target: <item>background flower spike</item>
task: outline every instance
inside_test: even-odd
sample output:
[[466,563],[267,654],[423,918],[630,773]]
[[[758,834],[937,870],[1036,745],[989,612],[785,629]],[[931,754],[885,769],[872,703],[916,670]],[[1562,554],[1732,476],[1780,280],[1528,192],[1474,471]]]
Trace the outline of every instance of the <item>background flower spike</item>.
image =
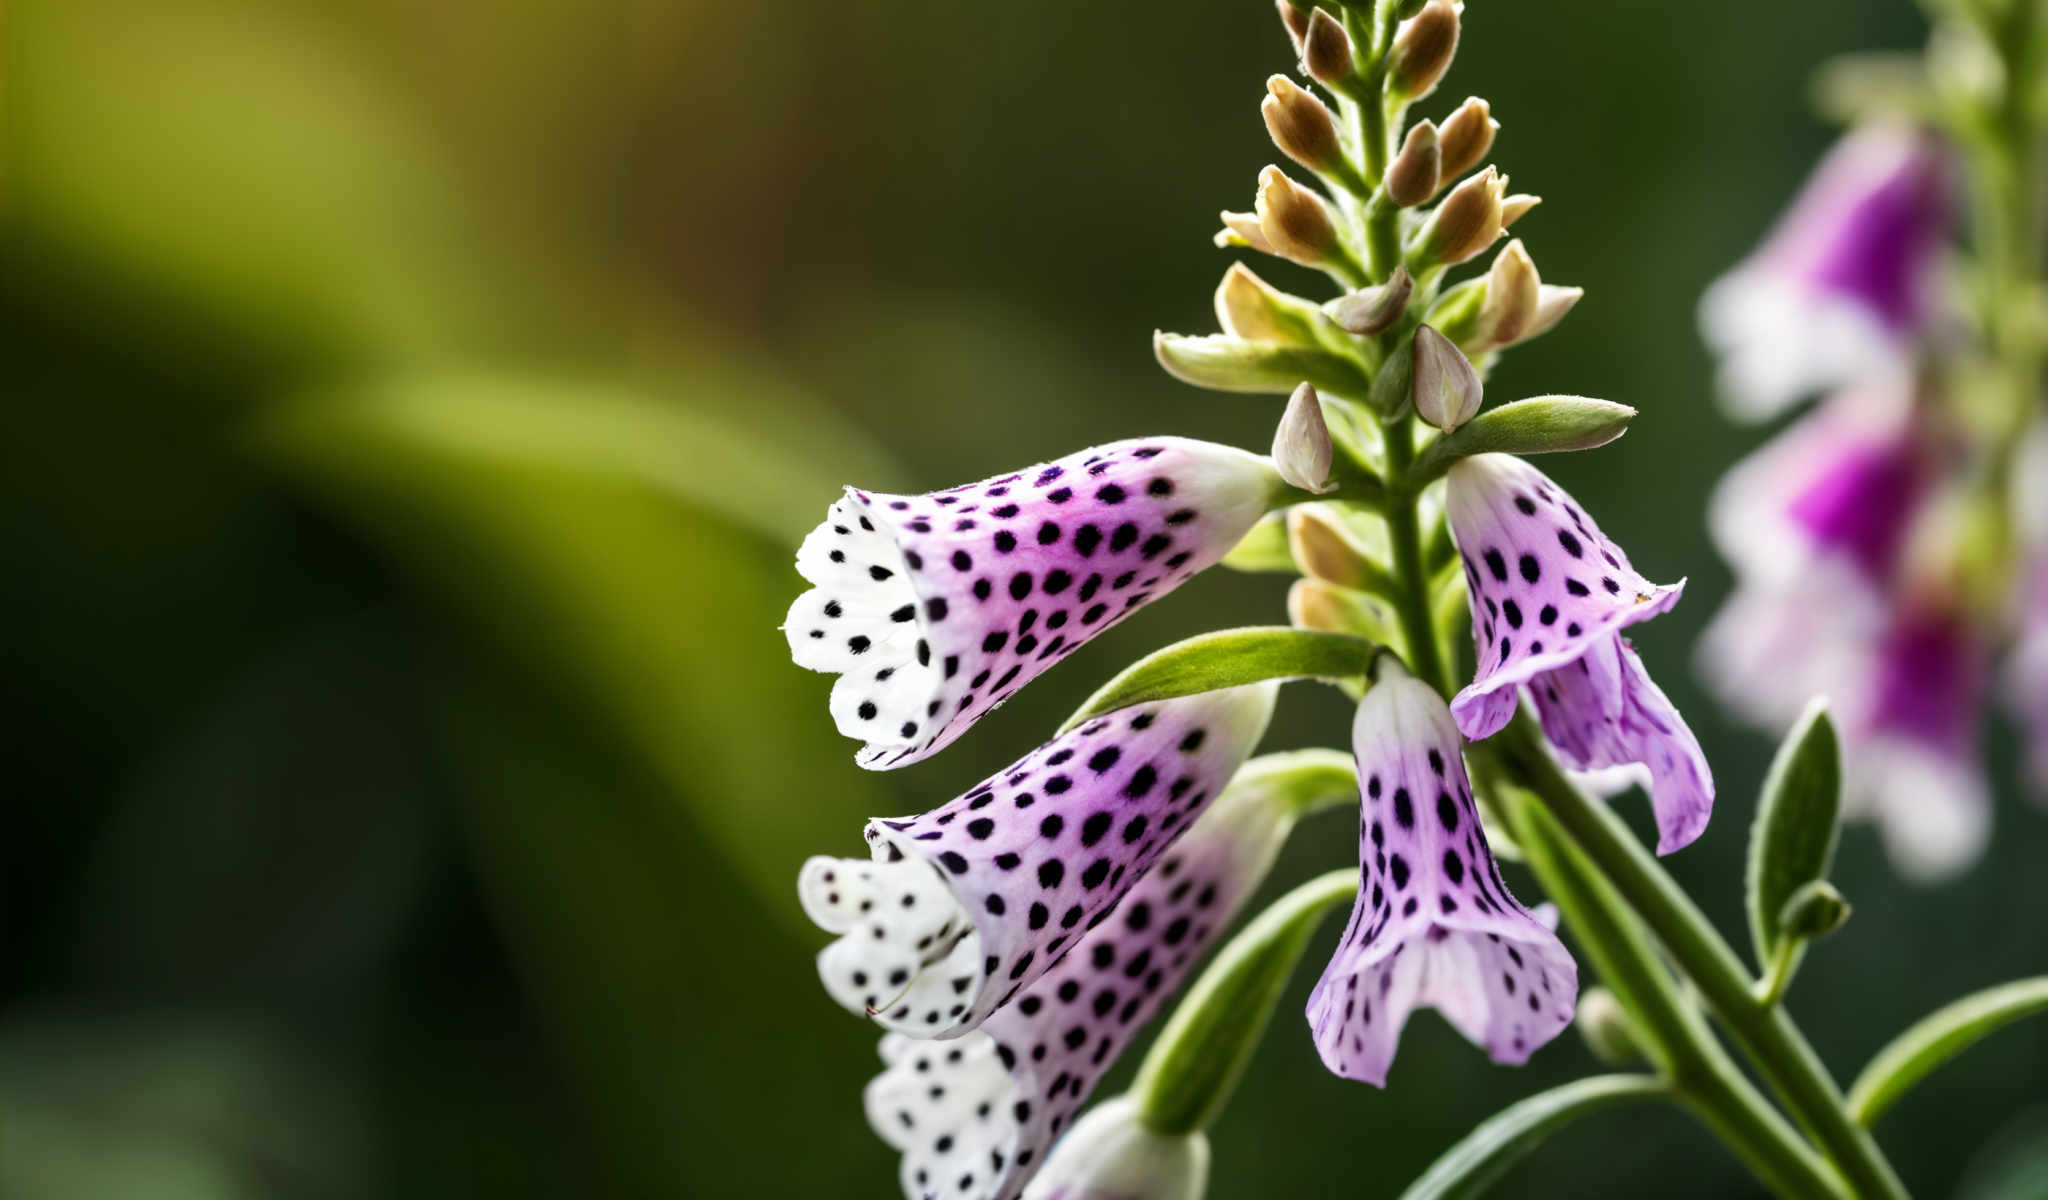
[[849,490],[800,547],[796,567],[814,587],[796,598],[783,627],[795,660],[803,667],[840,674],[829,709],[840,731],[867,743],[856,758],[864,768],[889,769],[920,761],[948,745],[987,712],[1096,634],[1221,559],[1257,521],[1284,487],[1270,460],[1229,446],[1173,437],[1117,442],[975,484],[914,497]]
[[1440,697],[1427,685],[1396,671],[1372,688],[1358,707],[1352,732],[1361,790],[1359,895],[1340,945],[1311,995],[1306,1015],[1325,1066],[1340,1076],[1384,1086],[1406,1020],[1415,1007],[1432,1007],[1497,1062],[1518,1065],[1572,1022],[1577,996],[1577,968],[1556,935],[1509,894],[1487,845],[1460,755],[1460,735]]
[[1486,453],[1461,460],[1449,470],[1447,505],[1451,529],[1463,561],[1479,663],[1476,679],[1455,697],[1450,708],[1465,735],[1478,741],[1499,731],[1515,713],[1518,688],[1527,685],[1545,734],[1568,766],[1584,771],[1639,762],[1649,770],[1661,853],[1671,853],[1699,836],[1712,810],[1713,786],[1710,770],[1691,732],[1618,631],[1675,606],[1684,585],[1656,585],[1634,571],[1624,555],[1560,488],[1534,467],[1512,456]]
[[1281,755],[1251,762],[1154,868],[1137,880],[1108,919],[1087,929],[1064,958],[970,1034],[944,1042],[914,1041],[892,1034],[881,1043],[886,1069],[865,1091],[866,1113],[877,1134],[904,1153],[900,1180],[909,1199],[1012,1200],[1045,1164],[1047,1152],[1098,1081],[1190,974],[1197,959],[1262,881],[1298,816],[1334,786],[1353,787],[1348,771],[1332,771],[1318,758]]

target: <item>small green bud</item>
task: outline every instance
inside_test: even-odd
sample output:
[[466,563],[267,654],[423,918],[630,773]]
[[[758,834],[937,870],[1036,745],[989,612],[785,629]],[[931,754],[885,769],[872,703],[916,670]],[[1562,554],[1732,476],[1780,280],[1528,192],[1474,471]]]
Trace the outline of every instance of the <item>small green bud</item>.
[[1584,397],[1552,396],[1521,400],[1487,410],[1451,434],[1438,439],[1425,449],[1408,475],[1412,485],[1422,483],[1443,473],[1458,459],[1482,453],[1505,453],[1521,455],[1590,449],[1620,437],[1637,411],[1628,406]]
[[1282,479],[1292,486],[1317,495],[1335,490],[1335,485],[1328,482],[1333,460],[1333,445],[1316,391],[1309,383],[1303,382],[1294,391],[1276,431],[1271,456]]
[[1411,128],[1400,151],[1386,171],[1384,186],[1387,199],[1400,208],[1422,204],[1435,194],[1440,186],[1441,154],[1436,126],[1424,119]]
[[1444,122],[1439,135],[1442,177],[1447,180],[1457,178],[1483,160],[1493,144],[1500,124],[1491,118],[1489,102],[1481,98],[1470,97]]
[[1413,340],[1404,340],[1382,364],[1373,380],[1367,398],[1368,404],[1385,423],[1392,424],[1411,412],[1411,392],[1414,364]]
[[1481,381],[1471,363],[1457,347],[1441,334],[1427,325],[1418,326],[1412,340],[1413,358],[1411,393],[1414,410],[1425,421],[1448,433],[1471,421],[1480,409],[1483,398]]
[[1356,69],[1352,42],[1341,24],[1327,10],[1317,7],[1310,18],[1302,52],[1303,66],[1312,78],[1336,89],[1351,78]]
[[1426,96],[1434,90],[1455,55],[1460,33],[1460,19],[1457,6],[1450,0],[1429,0],[1415,16],[1403,23],[1396,34],[1390,56],[1388,72],[1388,92],[1398,100],[1415,100]]
[[1309,170],[1326,173],[1340,168],[1344,161],[1344,154],[1333,114],[1323,102],[1282,75],[1273,75],[1267,80],[1268,96],[1261,102],[1261,113],[1274,144],[1291,159]]
[[1385,283],[1350,293],[1326,305],[1325,310],[1338,326],[1350,333],[1365,336],[1376,335],[1393,326],[1405,311],[1413,290],[1413,279],[1404,267],[1398,266]]
[[1595,986],[1583,990],[1578,1005],[1575,1025],[1593,1056],[1606,1065],[1620,1067],[1640,1062],[1643,1056],[1629,1016],[1614,994],[1606,988]]
[[1787,900],[1778,917],[1779,930],[1785,936],[1806,941],[1826,936],[1840,927],[1852,914],[1852,907],[1835,886],[1824,880],[1813,880],[1796,889]]

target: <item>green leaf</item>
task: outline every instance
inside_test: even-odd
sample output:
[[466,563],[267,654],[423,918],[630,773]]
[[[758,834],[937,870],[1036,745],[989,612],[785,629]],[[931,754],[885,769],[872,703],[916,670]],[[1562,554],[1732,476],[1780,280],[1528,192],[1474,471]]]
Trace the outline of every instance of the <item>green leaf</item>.
[[1155,354],[1162,367],[1177,378],[1200,387],[1229,392],[1289,394],[1304,380],[1312,384],[1318,391],[1355,400],[1365,399],[1372,382],[1359,362],[1329,351],[1244,340],[1226,335],[1188,336],[1159,332],[1154,337]]
[[1652,1076],[1620,1074],[1585,1078],[1524,1099],[1483,1122],[1442,1156],[1403,1193],[1403,1200],[1430,1200],[1477,1196],[1501,1176],[1506,1169],[1563,1126],[1584,1115],[1626,1102],[1662,1096],[1665,1086]]
[[1921,1079],[1980,1040],[2021,1018],[2048,1010],[2048,975],[2001,985],[1958,1000],[1917,1022],[1880,1051],[1863,1071],[1849,1091],[1847,1103],[1852,1118],[1868,1126]]
[[1516,401],[1483,411],[1471,421],[1430,444],[1419,457],[1407,480],[1410,488],[1417,488],[1447,471],[1459,459],[1482,453],[1536,454],[1590,449],[1620,438],[1637,411],[1629,406],[1602,400],[1569,396],[1544,396]]
[[1838,837],[1842,770],[1839,740],[1823,701],[1816,699],[1782,743],[1765,781],[1750,839],[1746,889],[1748,914],[1758,962],[1769,963],[1781,935],[1779,919],[1792,895],[1804,885],[1824,878],[1832,861]]
[[1380,646],[1367,639],[1344,634],[1315,632],[1283,627],[1250,627],[1201,635],[1159,650],[1129,667],[1100,689],[1060,728],[1062,733],[1097,715],[1139,703],[1194,694],[1268,680],[1297,678],[1352,679],[1366,675]]

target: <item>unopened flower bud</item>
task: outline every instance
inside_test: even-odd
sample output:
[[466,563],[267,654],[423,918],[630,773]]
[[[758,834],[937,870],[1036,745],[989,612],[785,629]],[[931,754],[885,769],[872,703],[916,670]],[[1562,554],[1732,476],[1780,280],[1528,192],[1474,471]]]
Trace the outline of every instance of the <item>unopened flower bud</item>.
[[1271,455],[1279,474],[1288,484],[1311,493],[1322,494],[1334,490],[1336,486],[1328,482],[1333,460],[1333,447],[1318,395],[1309,383],[1303,382],[1294,391],[1276,431]]
[[1412,401],[1415,411],[1424,420],[1447,433],[1470,421],[1478,413],[1482,400],[1482,384],[1475,369],[1457,346],[1428,325],[1421,325],[1412,340],[1413,357]]
[[1391,53],[1388,80],[1389,91],[1403,100],[1420,99],[1433,91],[1454,57],[1459,37],[1460,20],[1457,6],[1450,0],[1430,0],[1417,15],[1403,24],[1397,32]]
[[1478,164],[1492,147],[1499,125],[1491,116],[1489,103],[1480,97],[1470,97],[1443,123],[1439,135],[1442,158],[1442,174],[1445,179],[1456,178]]
[[1297,55],[1303,52],[1309,28],[1309,15],[1289,0],[1276,0],[1279,16],[1290,37]]
[[1349,79],[1356,70],[1352,42],[1342,26],[1328,11],[1318,7],[1311,15],[1302,51],[1303,65],[1313,79],[1333,87]]
[[1466,180],[1453,190],[1437,207],[1418,240],[1418,257],[1423,263],[1452,265],[1466,261],[1480,253],[1501,235],[1502,201],[1506,180],[1491,166],[1484,171]]
[[1213,240],[1218,247],[1243,246],[1268,254],[1277,253],[1264,234],[1257,215],[1253,213],[1239,213],[1224,211],[1219,216],[1225,228],[1217,233]]
[[1522,242],[1516,238],[1497,255],[1488,272],[1479,318],[1479,334],[1487,348],[1506,346],[1521,339],[1537,317],[1541,300],[1539,275]]
[[1833,885],[1824,880],[1813,880],[1796,889],[1787,900],[1778,918],[1779,929],[1784,935],[1802,939],[1813,939],[1825,936],[1839,928],[1851,916],[1852,906]]
[[1287,598],[1287,608],[1290,624],[1297,628],[1322,632],[1349,632],[1348,609],[1338,588],[1319,579],[1303,577],[1290,586]]
[[1261,173],[1256,202],[1259,226],[1274,253],[1303,265],[1315,266],[1330,260],[1338,247],[1337,232],[1326,205],[1315,192],[1295,182],[1277,167],[1268,165]]
[[1215,292],[1214,305],[1220,327],[1227,334],[1250,342],[1291,345],[1306,345],[1314,342],[1314,327],[1319,324],[1322,314],[1310,301],[1278,291],[1241,263],[1232,263]]
[[1205,1193],[1210,1161],[1209,1143],[1204,1132],[1164,1133],[1151,1129],[1141,1115],[1138,1101],[1129,1095],[1113,1098],[1088,1110],[1059,1142],[1024,1194],[1026,1200],[1201,1200]]
[[1351,333],[1364,336],[1376,335],[1393,326],[1405,310],[1413,291],[1413,280],[1405,267],[1397,266],[1392,275],[1385,283],[1350,293],[1327,306],[1327,312],[1340,327]]
[[1590,1051],[1601,1063],[1617,1067],[1626,1066],[1640,1061],[1642,1056],[1629,1016],[1614,994],[1604,987],[1589,987],[1580,996],[1575,1023]]
[[1541,197],[1530,194],[1513,194],[1502,199],[1500,227],[1505,230],[1529,211],[1541,203]]
[[1290,551],[1296,565],[1305,575],[1343,588],[1358,589],[1370,570],[1364,553],[1342,528],[1341,517],[1318,503],[1289,508],[1286,522]]
[[1261,111],[1270,136],[1277,147],[1294,161],[1311,170],[1328,171],[1343,160],[1343,151],[1333,115],[1323,102],[1284,76],[1274,75],[1267,80],[1269,95],[1261,104]]
[[1411,128],[1399,152],[1387,170],[1384,184],[1387,198],[1399,207],[1408,207],[1425,202],[1438,191],[1441,175],[1441,156],[1438,133],[1432,122],[1423,120]]

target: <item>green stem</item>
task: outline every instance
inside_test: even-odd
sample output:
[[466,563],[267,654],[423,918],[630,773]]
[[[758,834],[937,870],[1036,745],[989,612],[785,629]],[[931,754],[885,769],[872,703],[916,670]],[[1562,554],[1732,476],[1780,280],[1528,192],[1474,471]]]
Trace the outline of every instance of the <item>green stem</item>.
[[[1417,509],[1411,500],[1387,506],[1383,513],[1388,532],[1394,577],[1404,583],[1406,593],[1398,607],[1410,671],[1447,695],[1456,688],[1439,647],[1427,593],[1428,573],[1425,567]],[[1400,480],[1415,458],[1411,422],[1405,418],[1386,429],[1385,439],[1388,474]]]
[[1611,882],[1689,978],[1786,1107],[1842,1171],[1857,1196],[1901,1200],[1908,1194],[1870,1135],[1849,1116],[1841,1091],[1783,1008],[1761,1004],[1739,959],[1671,878],[1607,808],[1588,797],[1562,773],[1543,746],[1532,719],[1523,714],[1480,749],[1499,758],[1513,776],[1538,796]]
[[1782,932],[1776,942],[1762,978],[1754,989],[1758,1002],[1766,1007],[1776,1006],[1789,988],[1805,947],[1805,939]]

